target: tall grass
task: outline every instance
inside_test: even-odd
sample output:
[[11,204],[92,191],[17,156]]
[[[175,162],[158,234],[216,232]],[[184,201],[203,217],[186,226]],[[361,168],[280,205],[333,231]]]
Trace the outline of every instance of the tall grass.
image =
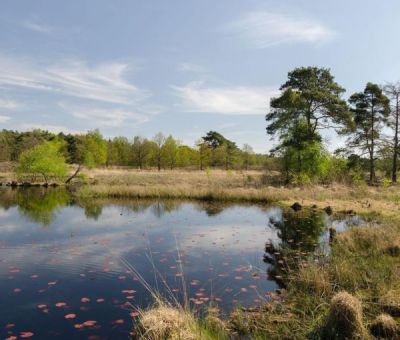
[[346,210],[351,209],[364,213],[375,211],[383,212],[388,215],[394,215],[400,201],[400,195],[398,187],[369,187],[365,185],[349,186],[336,183],[328,186],[314,185],[299,187],[291,187],[275,186],[277,174],[258,171],[233,171],[227,172],[222,170],[192,171],[175,170],[171,171],[103,170],[98,169],[85,172],[86,181],[87,185],[80,187],[77,194],[82,197],[113,198],[159,198],[190,199],[214,201],[264,203],[276,202],[291,203],[298,201],[304,205],[310,205],[317,204],[322,207],[330,206],[337,210]]
[[400,231],[399,220],[392,220],[384,219],[362,227],[355,227],[339,235],[328,258],[306,263],[296,271],[290,273],[288,285],[282,299],[278,299],[265,306],[266,312],[260,309],[259,313],[246,313],[239,310],[234,312],[232,320],[235,328],[242,333],[267,339],[324,339],[323,332],[329,322],[328,316],[333,296],[338,292],[345,291],[356,297],[361,301],[363,311],[362,322],[366,329],[372,326],[376,317],[384,313],[392,312],[392,316],[400,316],[400,254],[396,251],[400,237]]
[[[146,309],[134,309],[135,315],[138,314],[138,320],[133,324],[133,339],[164,340],[168,339],[175,340],[186,340],[229,339],[229,335],[224,323],[218,318],[218,310],[215,306],[210,305],[205,316],[199,318],[195,310],[191,308],[188,294],[183,265],[181,259],[181,251],[176,239],[176,250],[181,276],[181,282],[183,294],[183,301],[179,301],[173,291],[155,265],[150,244],[148,244],[148,248],[149,252],[146,256],[153,270],[156,287],[154,287],[146,281],[139,271],[124,258],[120,259],[123,264],[131,275],[146,289],[153,299],[153,305]],[[162,295],[161,291],[167,293]]]

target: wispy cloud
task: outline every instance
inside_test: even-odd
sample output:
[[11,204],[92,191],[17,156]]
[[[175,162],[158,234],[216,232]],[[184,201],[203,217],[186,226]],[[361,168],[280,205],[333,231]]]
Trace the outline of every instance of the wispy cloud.
[[2,115],[0,115],[0,123],[5,123],[9,121],[10,119],[11,121],[11,117]]
[[130,68],[129,64],[116,62],[104,63],[90,66],[83,62],[78,60],[69,60],[55,64],[49,65],[44,65],[40,63],[1,56],[0,57],[0,85],[14,87],[26,88],[58,94],[105,102],[128,105],[146,98],[150,95],[148,92],[140,89],[127,81],[124,77]]
[[188,62],[185,62],[178,65],[178,70],[182,72],[201,73],[207,73],[208,71],[206,68],[200,65]]
[[15,101],[2,99],[0,97],[0,109],[13,110],[15,110],[21,107],[22,105],[19,103]]
[[35,22],[36,21],[23,21],[22,23],[21,21],[21,26],[32,31],[42,33],[51,33],[53,30],[53,28],[49,26]]
[[19,125],[18,129],[21,130],[26,131],[30,131],[36,129],[44,130],[57,134],[61,132],[65,133],[76,134],[80,134],[86,132],[86,130],[72,129],[66,126],[58,125],[45,124],[31,123],[24,123],[20,125]]
[[265,114],[268,109],[270,98],[277,94],[277,89],[266,87],[252,87],[238,86],[216,87],[206,87],[203,82],[191,82],[182,87],[174,86],[175,93],[181,100],[180,107],[182,111],[193,112],[203,112],[220,114],[237,115]]
[[263,49],[275,45],[289,43],[298,43],[302,42],[309,43],[323,42],[332,38],[335,34],[332,30],[316,20],[307,17],[295,15],[273,13],[265,11],[255,11],[246,14],[237,20],[229,23],[225,26],[225,30],[230,34],[238,37],[255,48]]
[[58,104],[67,112],[78,119],[85,121],[85,125],[89,128],[96,128],[94,127],[105,128],[120,127],[126,124],[130,124],[137,125],[148,121],[150,116],[145,114],[126,109],[116,108],[103,108],[83,106],[70,105],[63,103]]

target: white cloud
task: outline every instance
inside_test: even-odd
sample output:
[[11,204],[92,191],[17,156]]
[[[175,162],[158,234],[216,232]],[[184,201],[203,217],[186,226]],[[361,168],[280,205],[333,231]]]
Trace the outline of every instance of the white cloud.
[[61,132],[68,134],[81,134],[87,131],[83,130],[79,130],[71,129],[65,126],[57,125],[42,124],[32,123],[24,123],[20,125],[19,125],[18,129],[21,130],[25,131],[29,131],[37,129],[44,130],[52,133],[57,134]]
[[25,22],[21,22],[21,26],[32,31],[42,33],[51,33],[53,29],[52,28],[52,27],[46,25],[31,21],[23,21]]
[[140,113],[125,109],[117,108],[102,108],[82,106],[75,106],[62,103],[58,104],[66,111],[73,116],[82,120],[86,121],[86,126],[97,127],[120,127],[127,123],[132,124],[140,124],[149,121],[149,115]]
[[264,87],[246,87],[242,86],[214,87],[208,87],[204,86],[203,82],[192,82],[182,87],[175,86],[172,88],[176,91],[176,95],[182,99],[180,106],[183,111],[194,112],[203,112],[221,114],[242,115],[261,114],[265,114],[268,110],[270,98],[278,93],[274,88]]
[[14,101],[2,99],[0,97],[0,109],[13,110],[15,110],[21,107],[21,104]]
[[0,115],[0,123],[4,123],[8,122],[11,118],[8,116]]
[[65,61],[55,64],[49,65],[45,65],[24,60],[0,56],[0,85],[12,87],[18,87],[50,92],[63,95],[111,103],[128,105],[145,99],[149,97],[149,93],[138,88],[134,85],[128,82],[124,77],[131,66],[125,63],[111,62],[90,66],[79,60]]
[[253,47],[260,49],[275,45],[287,43],[297,43],[301,42],[312,43],[327,41],[334,36],[334,32],[323,24],[313,19],[301,16],[272,13],[265,11],[256,11],[247,13],[241,18],[226,25],[225,30],[231,34],[239,37]]

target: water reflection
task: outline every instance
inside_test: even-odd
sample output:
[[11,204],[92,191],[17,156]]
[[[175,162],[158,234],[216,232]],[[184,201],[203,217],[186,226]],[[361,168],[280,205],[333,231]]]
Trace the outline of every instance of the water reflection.
[[290,270],[294,270],[301,261],[311,254],[315,254],[316,249],[320,247],[320,238],[324,229],[326,229],[326,214],[321,211],[314,209],[303,209],[299,211],[295,211],[290,209],[282,211],[282,215],[277,218],[272,216],[268,222],[277,232],[278,240],[270,240],[266,243],[264,261],[270,265],[267,270],[269,278],[276,281],[282,287],[284,287]]
[[[323,212],[306,209],[296,212],[278,207],[167,200],[81,200],[60,188],[22,188],[15,190],[0,187],[0,287],[0,311],[0,324],[12,323],[21,328],[17,331],[32,331],[37,338],[84,339],[95,336],[100,339],[127,338],[131,327],[130,306],[145,308],[152,302],[151,296],[141,283],[132,276],[124,261],[133,266],[153,288],[159,285],[160,293],[167,296],[172,292],[179,300],[182,296],[182,275],[186,280],[191,306],[201,308],[213,301],[227,312],[236,304],[250,306],[261,303],[267,294],[285,283],[286,268],[319,248],[332,221]],[[95,319],[100,327],[95,328],[75,329],[72,325]],[[69,322],[64,315],[77,314],[76,320]],[[0,328],[0,338],[11,336]],[[46,304],[47,313],[38,307]],[[67,306],[59,308],[60,303]],[[162,283],[167,282],[168,289]]]
[[0,206],[6,209],[8,209],[13,206],[18,206],[19,213],[34,222],[40,223],[45,226],[49,225],[53,220],[56,212],[63,207],[71,203],[71,197],[64,189],[58,188],[46,189],[48,188],[22,188],[18,189],[6,189],[1,192]]
[[[40,223],[45,226],[51,224],[57,212],[63,207],[70,205],[78,206],[84,209],[86,217],[97,221],[101,216],[104,207],[112,204],[125,207],[136,213],[143,212],[150,209],[154,216],[161,218],[167,213],[178,211],[185,202],[180,200],[166,200],[134,199],[130,200],[124,199],[89,199],[77,198],[64,188],[53,188],[35,187],[17,188],[13,189],[0,187],[0,207],[6,210],[12,207],[18,207],[22,215],[34,222]],[[192,203],[195,209],[200,212],[204,212],[210,217],[219,215],[226,209],[238,205],[234,203],[224,202],[218,202],[196,201]],[[252,206],[249,204],[244,204],[244,206]]]

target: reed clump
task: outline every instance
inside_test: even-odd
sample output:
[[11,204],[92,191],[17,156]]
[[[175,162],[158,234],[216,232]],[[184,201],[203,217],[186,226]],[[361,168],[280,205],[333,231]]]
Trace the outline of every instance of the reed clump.
[[362,304],[358,299],[347,292],[343,291],[335,294],[331,300],[327,320],[322,332],[322,338],[329,339],[335,339],[339,340],[344,339],[366,339],[370,338],[363,324],[362,309]]
[[396,339],[400,338],[400,329],[396,322],[390,315],[384,314],[379,314],[370,326],[371,333],[377,338],[386,339]]
[[182,309],[178,308],[174,308],[165,304],[162,304],[141,312],[139,320],[139,323],[136,328],[137,338],[152,340],[163,340],[167,339],[174,340],[179,340],[183,339],[192,340],[199,340],[196,329],[197,326],[193,315]]
[[393,316],[395,316],[399,317],[400,315],[400,289],[394,289],[390,290],[380,298],[379,303],[384,311]]

